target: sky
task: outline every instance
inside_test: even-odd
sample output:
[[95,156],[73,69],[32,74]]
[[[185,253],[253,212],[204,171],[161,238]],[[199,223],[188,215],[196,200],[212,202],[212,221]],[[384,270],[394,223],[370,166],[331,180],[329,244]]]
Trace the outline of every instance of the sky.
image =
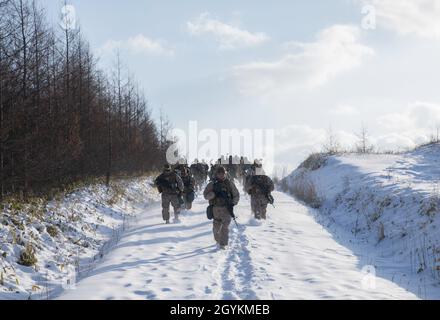
[[[356,144],[362,125],[368,129],[370,142],[379,150],[402,150],[427,141],[440,125],[440,19],[440,0],[277,0],[165,1],[136,0],[124,1],[71,0],[77,21],[104,69],[110,69],[115,59],[115,51],[119,50],[125,65],[140,83],[146,94],[156,119],[161,108],[177,129],[188,130],[190,121],[197,121],[199,129],[274,130],[274,164],[280,168],[294,169],[309,153],[321,150],[330,129],[343,147],[351,148]],[[57,23],[63,1],[40,0],[53,23]]]

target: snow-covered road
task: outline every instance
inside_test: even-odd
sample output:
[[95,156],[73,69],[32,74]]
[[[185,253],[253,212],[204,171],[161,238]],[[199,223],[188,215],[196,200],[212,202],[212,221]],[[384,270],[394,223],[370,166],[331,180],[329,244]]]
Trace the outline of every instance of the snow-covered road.
[[376,278],[374,287],[358,259],[350,250],[338,244],[326,230],[315,221],[310,210],[287,195],[276,192],[276,208],[269,208],[269,220],[260,225],[251,220],[249,199],[243,195],[236,212],[240,226],[231,225],[230,247],[228,251],[217,251],[213,242],[211,222],[207,221],[205,213],[206,203],[203,199],[196,200],[193,211],[183,216],[180,224],[164,225],[161,220],[161,210],[159,206],[149,209],[125,235],[111,253],[107,255],[89,276],[78,283],[75,290],[66,291],[59,299],[417,299],[415,295],[384,279]]

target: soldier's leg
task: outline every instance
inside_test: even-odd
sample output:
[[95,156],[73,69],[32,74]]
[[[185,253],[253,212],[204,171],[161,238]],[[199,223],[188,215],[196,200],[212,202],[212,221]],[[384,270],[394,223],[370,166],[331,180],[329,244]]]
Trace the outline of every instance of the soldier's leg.
[[268,204],[262,204],[261,209],[261,215],[262,219],[266,220],[267,218],[267,208]]
[[170,200],[173,207],[175,218],[176,219],[178,219],[180,212],[180,203],[177,195],[172,195]]
[[220,235],[222,224],[221,220],[218,220],[214,218],[213,223],[213,233],[215,241],[219,244],[220,244]]
[[260,199],[260,201],[261,215],[262,219],[266,220],[267,218],[267,208],[269,204],[269,202],[266,196],[262,195]]
[[162,213],[163,219],[164,221],[168,221],[170,218],[169,208],[170,206],[170,199],[169,195],[163,194],[162,195]]
[[190,200],[190,195],[189,193],[185,193],[184,197],[185,205],[185,209],[187,210],[191,210],[192,206],[192,202],[190,201],[191,199]]
[[251,206],[252,212],[254,215],[255,219],[258,219],[259,221],[260,217],[259,208],[258,197],[253,195],[252,197],[251,195]]
[[219,244],[220,244],[220,234],[222,226],[221,213],[218,207],[214,207],[213,210],[214,217],[213,222],[213,233],[215,241]]
[[229,240],[229,228],[232,218],[227,208],[222,208],[221,217],[222,217],[221,222],[220,237],[219,242],[221,246],[228,246]]

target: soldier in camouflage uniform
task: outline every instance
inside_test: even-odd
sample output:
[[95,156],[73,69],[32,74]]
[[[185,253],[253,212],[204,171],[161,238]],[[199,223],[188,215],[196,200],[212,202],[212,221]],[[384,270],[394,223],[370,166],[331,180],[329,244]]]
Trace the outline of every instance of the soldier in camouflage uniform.
[[197,189],[197,190],[201,189],[206,181],[205,165],[203,163],[199,163],[197,159],[196,159],[194,163],[191,165],[190,170],[192,175],[195,180],[195,185]]
[[183,199],[185,203],[185,206],[186,210],[191,210],[193,201],[194,201],[195,195],[195,180],[191,174],[190,170],[188,168],[184,168],[182,172],[181,178],[183,182],[184,188],[183,195]]
[[202,161],[202,168],[203,176],[202,174],[203,179],[203,183],[205,183],[208,178],[209,166],[206,162]]
[[271,194],[274,190],[274,185],[273,181],[269,177],[265,175],[261,165],[257,164],[254,169],[254,172],[258,172],[260,174],[255,174],[249,177],[246,181],[245,190],[251,197],[251,208],[256,220],[267,220],[267,207],[269,203],[273,204],[273,198]]
[[209,173],[209,177],[210,181],[213,181],[216,177],[216,175],[217,169],[221,167],[221,159],[219,159],[215,164],[211,164],[211,167]]
[[239,193],[234,183],[226,177],[226,171],[224,167],[218,167],[216,171],[216,175],[212,181],[207,186],[204,192],[204,196],[206,200],[209,200],[209,204],[213,206],[213,213],[214,217],[213,228],[214,237],[220,249],[226,249],[229,241],[229,226],[233,217],[233,206],[238,204],[240,197]]
[[169,225],[170,219],[170,203],[173,207],[176,221],[178,220],[180,212],[179,194],[183,192],[184,188],[182,180],[179,175],[172,170],[170,165],[165,165],[163,173],[158,177],[156,178],[155,183],[162,197],[162,213],[164,221]]

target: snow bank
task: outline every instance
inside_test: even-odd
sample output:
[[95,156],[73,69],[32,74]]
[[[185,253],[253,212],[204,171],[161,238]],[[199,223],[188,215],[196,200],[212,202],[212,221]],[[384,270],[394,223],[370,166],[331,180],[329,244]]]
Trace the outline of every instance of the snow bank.
[[364,155],[348,154],[332,156],[321,156],[320,165],[312,168],[302,165],[283,181],[284,188],[294,193],[294,189],[306,184],[313,187],[319,200],[320,213],[317,219],[336,236],[342,234],[349,235],[341,238],[346,246],[364,246],[364,252],[360,258],[376,267],[380,276],[389,278],[422,298],[440,298],[440,229],[440,191],[439,187],[440,175],[440,144],[432,144],[407,153],[396,155],[382,155],[370,154]]
[[[133,216],[143,211],[148,204],[158,200],[160,196],[151,185],[151,178],[135,178],[137,179],[114,181],[109,189],[101,183],[82,188],[56,200],[45,203],[41,200],[25,205],[14,203],[4,208],[0,216],[0,299],[47,299],[57,294],[65,287],[71,285],[98,261],[118,238],[122,229],[126,228]],[[22,265],[32,263],[33,253],[37,262],[31,266]]]

